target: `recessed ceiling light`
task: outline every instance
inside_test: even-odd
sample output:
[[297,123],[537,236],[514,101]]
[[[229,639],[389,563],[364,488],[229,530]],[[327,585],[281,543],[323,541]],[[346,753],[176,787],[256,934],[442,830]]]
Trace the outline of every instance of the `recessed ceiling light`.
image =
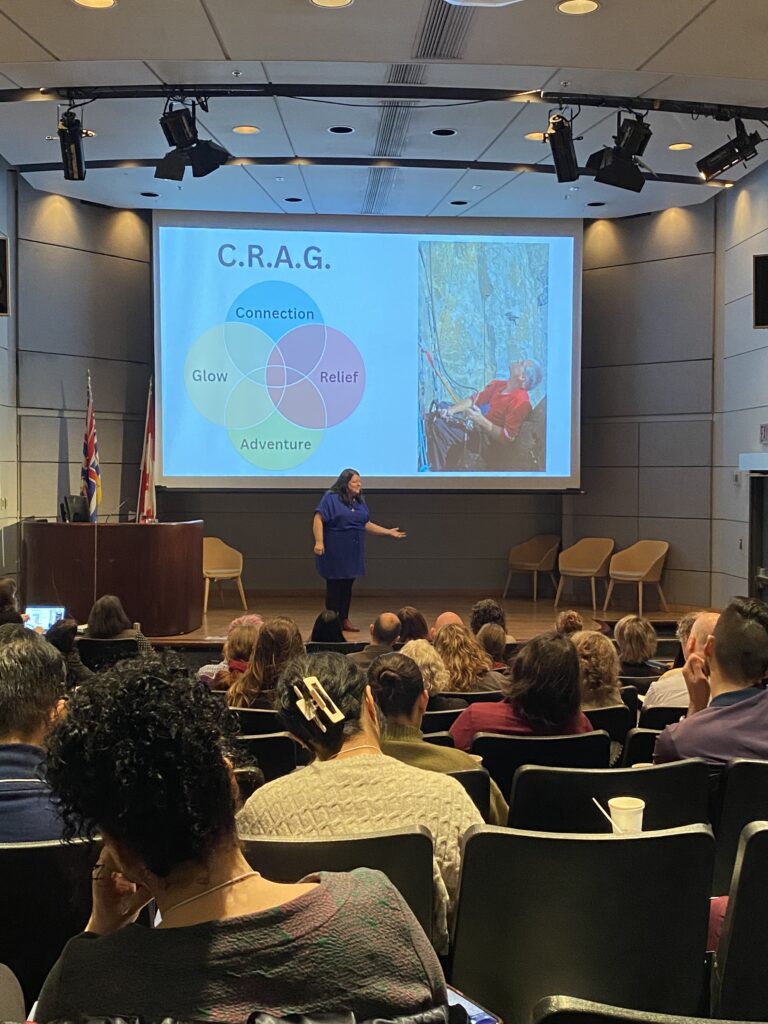
[[684,151],[689,150],[694,147],[692,143],[680,141],[669,145],[668,148],[671,151]]
[[454,200],[449,202],[452,205],[459,206],[463,206],[468,204],[466,200]]
[[141,196],[149,198],[158,198],[160,194],[156,192],[148,191],[144,191],[140,193]]
[[283,182],[285,181],[285,177],[283,176],[278,176],[273,179],[277,182]]
[[545,139],[545,132],[536,131],[527,133],[524,137],[526,140],[538,142],[543,142]]
[[89,9],[108,9],[114,7],[118,0],[73,0],[73,2],[79,6]]
[[475,191],[476,190],[480,190],[484,187],[483,186],[478,184],[474,184],[471,186],[471,190]]
[[346,125],[333,125],[335,126],[330,126],[327,130],[329,133],[341,135],[350,134],[354,133],[355,129],[353,127]]
[[239,134],[255,134],[260,132],[260,128],[254,125],[249,125],[246,124],[242,125],[238,125],[233,127],[232,132]]
[[286,197],[284,201],[290,203],[299,203],[303,201],[302,198],[298,197]]
[[310,0],[310,3],[315,6],[326,9],[341,9],[351,6],[354,0]]
[[602,207],[606,205],[605,201],[589,201],[586,205],[590,207]]
[[438,137],[448,137],[453,136],[457,134],[456,130],[449,128],[436,128],[431,131],[431,135]]
[[600,4],[595,0],[562,0],[555,6],[559,13],[570,15],[582,15],[592,13],[599,9]]

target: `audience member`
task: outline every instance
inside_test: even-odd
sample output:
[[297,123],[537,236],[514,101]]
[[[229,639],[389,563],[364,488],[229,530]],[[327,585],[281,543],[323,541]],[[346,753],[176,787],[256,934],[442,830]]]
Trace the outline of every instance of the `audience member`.
[[608,637],[598,631],[576,631],[569,637],[577,650],[581,673],[581,710],[596,710],[611,707],[623,706],[620,690],[619,673],[619,659],[615,646]]
[[463,618],[453,611],[445,611],[437,616],[432,627],[429,629],[429,638],[432,642],[441,628],[446,625],[453,624],[464,626]]
[[418,609],[412,606],[405,606],[398,610],[397,615],[401,625],[399,638],[401,643],[405,643],[412,640],[428,639],[429,635],[429,628],[425,617]]
[[508,633],[505,611],[500,603],[494,599],[481,599],[473,605],[470,615],[470,629],[473,635],[478,635],[482,627],[487,624],[495,624],[500,626],[505,633],[506,643],[515,643],[515,638]]
[[326,609],[316,617],[311,633],[310,642],[319,643],[347,643],[342,627],[342,621],[337,611]]
[[230,705],[234,707],[272,707],[278,678],[288,662],[304,653],[302,638],[295,622],[287,617],[275,617],[264,622],[258,632],[246,673],[239,679],[235,692],[230,692]]
[[508,665],[505,659],[505,653],[507,638],[503,627],[495,623],[490,622],[480,627],[476,637],[478,644],[492,660],[492,670],[504,675],[508,674]]
[[655,630],[649,621],[636,615],[627,615],[618,621],[614,628],[614,636],[617,645],[620,662],[620,675],[637,679],[636,686],[641,694],[647,692],[650,682],[642,682],[643,678],[656,677],[660,674],[659,667],[648,663],[656,651],[657,640]]
[[239,706],[240,689],[243,679],[247,672],[261,625],[246,621],[237,625],[230,629],[223,650],[225,661],[225,667],[216,672],[210,689],[228,691],[227,703],[232,706]]
[[356,663],[363,671],[367,670],[374,660],[383,654],[391,653],[400,635],[400,621],[397,615],[391,612],[386,612],[379,615],[374,622],[370,624],[369,629],[371,640],[362,651],[347,654],[348,658]]
[[592,731],[590,722],[580,710],[580,669],[576,649],[570,640],[550,631],[530,640],[515,658],[510,667],[510,678],[505,684],[506,698],[497,702],[474,703],[459,715],[450,730],[457,747],[469,751],[474,735],[479,732],[528,735],[567,735]]
[[136,624],[131,622],[126,614],[119,597],[112,595],[105,595],[96,600],[90,612],[88,619],[86,637],[90,639],[118,640],[123,639],[133,639],[137,641],[139,651],[148,652],[152,650],[151,646]]
[[[448,900],[455,897],[459,875],[461,838],[470,825],[482,823],[481,816],[459,783],[439,773],[422,771],[381,754],[379,712],[363,672],[349,658],[325,652],[291,661],[281,677],[277,689],[276,706],[288,730],[317,756],[308,767],[268,783],[249,798],[237,821],[240,835],[338,836],[420,825],[426,826],[433,836],[435,853],[435,919],[432,937],[440,951],[446,950]],[[318,680],[325,693],[315,694],[314,683]]]
[[674,668],[682,668],[686,660],[685,648],[687,643],[695,620],[700,612],[694,611],[685,614],[678,620],[675,633],[676,637],[679,642],[679,646],[671,667]]
[[[228,716],[223,703],[196,681],[156,657],[140,657],[123,663],[79,688],[70,699],[69,713],[50,737],[48,775],[71,834],[100,834],[105,842],[93,883],[93,910],[85,933],[70,940],[42,988],[36,1019],[41,1022],[107,1017],[244,1020],[256,1008],[277,1016],[347,1011],[361,1019],[415,1013],[446,1001],[446,990],[437,959],[402,898],[382,874],[362,869],[345,874],[319,873],[294,884],[276,884],[250,869],[235,836],[235,788],[225,749]],[[140,907],[154,898],[163,922],[152,930],[135,924]]]
[[703,757],[710,765],[721,766],[736,758],[768,759],[768,692],[761,687],[768,670],[768,605],[756,599],[740,597],[733,599],[720,615],[712,634],[707,637],[703,653],[690,652],[683,670],[689,696],[688,716],[665,729],[655,742],[654,761],[660,763],[692,757]]
[[[374,696],[385,717],[384,737],[381,744],[383,753],[418,768],[445,773],[482,769],[476,759],[462,750],[425,742],[421,730],[422,719],[428,703],[429,696],[419,667],[410,657],[396,653],[379,657],[369,668],[368,677]],[[489,823],[503,826],[507,824],[508,806],[495,782],[490,780],[491,798]]]
[[485,691],[496,691],[502,689],[505,677],[492,670],[492,661],[465,626],[456,624],[447,624],[439,630],[434,640],[435,649],[442,659],[448,672],[451,690],[472,692]]
[[572,609],[568,609],[560,612],[556,617],[554,627],[555,631],[562,635],[567,636],[584,629],[583,617],[576,611]]
[[424,639],[408,641],[401,649],[400,653],[412,659],[418,666],[421,672],[425,687],[429,694],[428,711],[447,710],[454,710],[466,707],[468,702],[461,698],[444,696],[442,691],[449,689],[450,680],[445,664],[430,642]]
[[45,738],[64,707],[65,671],[63,659],[55,648],[28,629],[25,636],[18,636],[0,645],[0,843],[55,840],[62,838],[62,823],[52,803],[50,789],[42,778],[41,771],[45,756],[43,749]]
[[68,690],[92,677],[94,673],[83,664],[76,646],[77,630],[77,622],[73,619],[63,619],[54,623],[45,634],[45,639],[51,644],[62,654],[66,669],[66,682]]
[[[651,683],[644,700],[643,709],[662,706],[669,707],[688,708],[689,696],[682,668],[673,668]],[[703,656],[708,637],[713,633],[719,617],[719,612],[701,612],[694,614],[690,627],[682,619],[678,626],[677,634],[683,643],[686,660],[690,654],[695,653]],[[687,626],[687,636],[685,632]]]
[[[210,687],[212,687],[217,674],[227,668],[227,658],[225,653],[226,645],[226,639],[222,651],[222,659],[216,663],[211,663],[204,665],[197,670],[197,678]],[[226,636],[228,637],[232,630],[241,625],[246,625],[251,624],[259,628],[263,622],[261,615],[249,613],[238,617],[231,621],[227,628]]]
[[0,624],[0,645],[21,637],[27,637],[32,631],[27,629],[23,623],[8,622]]

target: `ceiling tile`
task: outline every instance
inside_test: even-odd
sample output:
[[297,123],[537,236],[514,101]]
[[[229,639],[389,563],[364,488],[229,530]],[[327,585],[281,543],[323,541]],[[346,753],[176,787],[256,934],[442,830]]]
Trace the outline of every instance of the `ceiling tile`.
[[141,60],[105,61],[94,60],[92,61],[44,61],[0,64],[0,72],[6,75],[22,88],[32,88],[66,86],[101,86],[157,84],[157,78]]
[[[161,60],[149,61],[150,66],[161,81],[170,84],[208,84],[229,85],[262,84],[267,80],[261,61],[247,61],[235,62],[223,60],[219,61],[187,60]],[[241,75],[233,75],[233,71],[240,71]]]
[[3,16],[4,10],[4,5],[0,5],[0,62],[48,61],[54,54],[46,50],[43,46],[30,37],[10,20]]
[[306,61],[279,61],[271,60],[264,63],[267,78],[270,82],[282,84],[307,83],[321,84],[325,83],[348,84],[382,84],[387,82],[391,63],[369,63],[354,61],[347,62],[310,60]]
[[[211,98],[208,113],[198,110],[201,136],[203,129],[235,156],[275,156],[288,157],[294,154],[275,101],[271,98]],[[260,128],[259,133],[246,135],[233,133],[233,127],[248,124]]]

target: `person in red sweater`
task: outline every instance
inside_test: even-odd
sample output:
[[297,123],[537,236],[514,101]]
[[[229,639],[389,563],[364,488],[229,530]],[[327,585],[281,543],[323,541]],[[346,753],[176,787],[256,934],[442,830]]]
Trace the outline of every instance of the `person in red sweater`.
[[450,730],[457,748],[469,751],[475,734],[481,732],[517,735],[567,735],[593,731],[590,722],[580,710],[580,672],[578,654],[570,640],[553,631],[541,634],[527,643],[512,663],[505,698],[497,702],[471,704],[454,722]]

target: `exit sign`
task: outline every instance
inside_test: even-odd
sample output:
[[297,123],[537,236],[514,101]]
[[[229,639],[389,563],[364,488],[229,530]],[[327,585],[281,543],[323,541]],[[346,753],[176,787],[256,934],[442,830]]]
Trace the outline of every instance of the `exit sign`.
[[764,445],[768,444],[768,423],[760,424],[760,443]]

